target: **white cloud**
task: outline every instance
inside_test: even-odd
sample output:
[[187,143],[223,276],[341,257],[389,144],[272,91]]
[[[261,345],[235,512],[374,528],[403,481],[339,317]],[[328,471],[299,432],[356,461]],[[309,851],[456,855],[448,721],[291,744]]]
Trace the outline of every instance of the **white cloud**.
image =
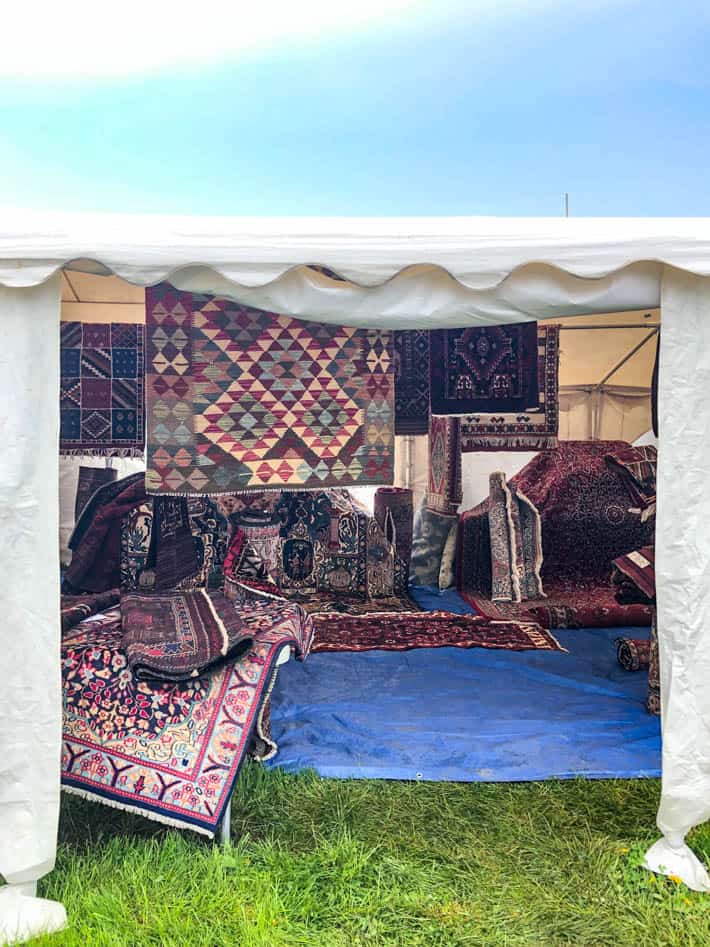
[[28,80],[114,78],[176,69],[194,72],[226,61],[260,54],[266,49],[308,44],[342,36],[401,28],[439,11],[442,5],[434,0],[242,0],[200,0],[188,3],[160,0],[74,0],[66,5],[55,0],[37,3],[15,0],[3,8],[0,32],[0,77]]

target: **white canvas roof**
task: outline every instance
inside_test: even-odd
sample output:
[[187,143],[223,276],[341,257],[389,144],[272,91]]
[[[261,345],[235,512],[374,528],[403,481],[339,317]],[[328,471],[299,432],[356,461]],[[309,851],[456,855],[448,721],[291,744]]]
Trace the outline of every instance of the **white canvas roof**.
[[[663,327],[659,395],[661,445],[658,470],[657,579],[662,704],[663,784],[658,823],[664,837],[647,854],[649,867],[677,874],[697,889],[710,890],[710,877],[683,841],[690,828],[710,817],[710,691],[706,685],[710,675],[710,492],[708,488],[710,412],[710,220],[525,219],[294,219],[165,218],[33,215],[0,213],[0,400],[4,438],[0,466],[0,506],[6,543],[0,548],[4,609],[1,637],[6,663],[4,699],[0,722],[0,871],[11,884],[34,879],[51,870],[54,859],[59,788],[60,702],[57,533],[59,324],[61,301],[60,267],[114,274],[140,286],[168,278],[182,287],[234,294],[247,303],[315,319],[384,326],[434,326],[492,322],[661,307]],[[302,268],[314,264],[328,267],[351,282],[343,283]]]

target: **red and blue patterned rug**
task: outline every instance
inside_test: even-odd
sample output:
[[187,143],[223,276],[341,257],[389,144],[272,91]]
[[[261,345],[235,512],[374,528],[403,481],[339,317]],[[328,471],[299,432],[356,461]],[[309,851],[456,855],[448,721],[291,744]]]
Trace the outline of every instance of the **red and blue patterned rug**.
[[301,658],[308,652],[312,635],[312,622],[297,605],[266,599],[254,600],[245,619],[255,640],[253,648],[237,662],[210,675],[180,684],[156,684],[134,679],[121,646],[121,617],[118,609],[87,619],[68,632],[62,642],[64,717],[62,756],[62,785],[67,791],[180,828],[189,828],[212,837],[216,832],[246,751],[281,648],[291,644]]

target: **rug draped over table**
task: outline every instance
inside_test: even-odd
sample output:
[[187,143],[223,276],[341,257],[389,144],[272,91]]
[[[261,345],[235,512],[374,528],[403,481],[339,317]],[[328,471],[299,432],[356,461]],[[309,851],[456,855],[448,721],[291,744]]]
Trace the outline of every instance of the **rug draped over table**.
[[506,326],[479,326],[453,330],[434,330],[430,333],[431,347],[431,409],[433,414],[461,416],[461,438],[463,452],[486,450],[542,450],[556,447],[558,430],[558,390],[559,326],[538,326],[533,322]]
[[539,512],[542,531],[543,562],[541,572],[545,599],[516,602],[492,602],[491,554],[488,515],[489,499],[462,515],[457,548],[457,585],[463,597],[481,613],[495,619],[529,619],[551,628],[573,628],[615,626],[649,626],[652,609],[646,604],[621,605],[616,599],[611,577],[613,559],[648,543],[653,534],[653,522],[641,522],[639,515],[631,512],[625,487],[605,462],[605,456],[625,446],[624,442],[584,442],[562,441],[557,450],[541,452],[510,481],[511,486],[523,493]]
[[135,681],[123,649],[120,612],[82,622],[62,642],[62,667],[64,690],[64,724],[62,758],[62,785],[68,791],[181,828],[189,828],[213,837],[228,801],[273,674],[275,660],[284,644],[293,646],[301,658],[308,652],[312,635],[311,620],[294,604],[264,600],[255,601],[243,619],[255,645],[235,663],[205,677],[178,684]]
[[121,602],[123,633],[123,646],[131,669],[137,680],[183,682],[213,671],[238,659],[253,646],[253,641],[235,606],[221,592],[201,590],[195,591],[124,595]]
[[144,325],[120,323],[105,324],[73,322],[62,322],[61,328],[60,429],[60,453],[132,457],[142,457],[144,450]]
[[448,514],[456,513],[462,499],[461,425],[458,418],[431,415],[429,427],[429,479],[427,497],[427,505],[429,509],[439,513]]
[[315,635],[312,652],[326,652],[380,650],[403,651],[418,648],[448,647],[497,649],[514,651],[531,650],[563,651],[549,631],[532,622],[492,621],[477,615],[456,615],[446,612],[419,612],[415,614],[376,614],[356,616],[328,615],[314,615]]
[[428,433],[430,402],[429,330],[394,330],[393,338],[395,377],[395,435],[419,435]]
[[394,374],[391,331],[322,325],[250,308],[220,297],[180,292],[165,282],[146,291],[147,329],[147,370],[148,488],[150,493],[187,494],[220,494],[247,489],[283,487],[299,489],[389,484],[393,479],[394,410]]

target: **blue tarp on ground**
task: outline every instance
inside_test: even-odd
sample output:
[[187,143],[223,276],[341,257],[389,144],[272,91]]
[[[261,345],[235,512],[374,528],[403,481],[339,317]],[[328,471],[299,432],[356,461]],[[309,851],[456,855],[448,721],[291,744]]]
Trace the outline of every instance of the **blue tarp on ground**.
[[[487,651],[483,649],[438,648],[398,652],[328,653],[311,655],[304,664],[292,662],[283,668],[273,694],[272,729],[281,749],[273,764],[292,772],[311,767],[326,777],[386,778],[467,781],[507,781],[575,777],[647,777],[660,775],[660,720],[645,711],[647,672],[625,672],[616,661],[614,641],[620,634],[648,638],[648,629],[596,629],[555,632],[568,653]],[[417,591],[417,598],[424,607],[466,612],[471,610],[455,592]]]

